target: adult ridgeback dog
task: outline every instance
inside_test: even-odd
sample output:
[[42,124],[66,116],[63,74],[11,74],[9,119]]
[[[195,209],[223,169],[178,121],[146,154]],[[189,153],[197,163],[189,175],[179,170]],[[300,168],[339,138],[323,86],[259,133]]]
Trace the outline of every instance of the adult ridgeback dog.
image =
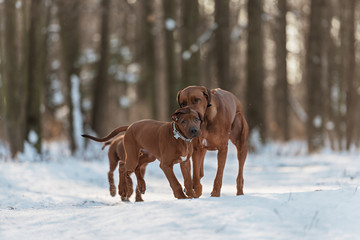
[[237,180],[237,195],[243,195],[243,186],[244,182],[243,175],[243,169],[247,153],[247,141],[249,129],[242,108],[240,101],[231,93],[219,88],[210,90],[202,86],[189,86],[178,92],[177,99],[178,104],[182,107],[188,106],[198,112],[203,116],[204,122],[202,129],[202,134],[198,140],[193,142],[194,151],[192,156],[193,164],[193,184],[196,197],[202,196],[202,187],[200,180],[203,176],[203,164],[205,155],[207,150],[218,150],[218,166],[211,196],[220,196],[223,175],[228,149],[228,139],[237,147],[237,155],[239,166]]
[[[118,190],[122,201],[128,201],[133,192],[132,183],[132,179],[126,171],[125,166],[125,151],[123,142],[124,140],[124,136],[119,136],[112,140],[108,141],[114,134],[114,132],[120,133],[117,128],[111,133],[107,136],[103,138],[98,138],[88,135],[82,135],[82,136],[99,142],[103,142],[107,141],[102,148],[103,149],[108,145],[110,145],[108,152],[109,166],[108,178],[110,195],[113,197],[116,195],[116,186],[115,188],[113,173],[119,164],[119,181]],[[155,161],[156,158],[148,152],[144,150],[142,150],[139,156],[139,167],[135,171],[136,176],[139,182],[144,181],[145,170],[148,163]],[[142,201],[140,190],[137,187],[136,192],[136,201]],[[127,188],[126,184],[130,184]]]

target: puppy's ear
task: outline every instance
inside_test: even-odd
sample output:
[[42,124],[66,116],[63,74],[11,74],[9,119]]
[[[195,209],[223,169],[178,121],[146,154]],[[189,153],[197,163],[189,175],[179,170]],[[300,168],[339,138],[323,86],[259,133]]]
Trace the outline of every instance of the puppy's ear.
[[210,90],[204,87],[204,89],[202,91],[204,95],[207,100],[208,104],[207,103],[207,107],[210,107],[211,105],[211,94]]
[[171,119],[174,121],[178,121],[179,115],[184,114],[189,114],[191,110],[190,109],[189,107],[183,107],[185,108],[180,108],[175,111],[171,116]]
[[179,116],[182,112],[181,113],[181,109],[182,108],[178,109],[171,115],[171,119],[176,122],[177,120],[178,122]]
[[175,114],[174,112],[171,116],[172,121],[173,121],[177,122],[178,120],[178,116],[179,114],[175,112]]
[[182,90],[180,90],[179,92],[178,90],[177,97],[177,102],[180,107],[181,107],[180,101],[180,97]]

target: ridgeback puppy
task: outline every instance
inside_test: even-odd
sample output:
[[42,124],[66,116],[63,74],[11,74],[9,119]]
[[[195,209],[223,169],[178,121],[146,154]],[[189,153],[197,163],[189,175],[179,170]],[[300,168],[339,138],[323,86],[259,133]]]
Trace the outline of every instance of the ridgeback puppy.
[[[128,201],[133,192],[133,186],[131,177],[127,173],[125,169],[125,151],[123,143],[124,136],[119,136],[112,140],[108,141],[114,133],[114,131],[106,137],[102,138],[98,138],[88,135],[81,135],[84,137],[89,138],[96,141],[101,142],[107,141],[102,148],[103,149],[108,145],[110,145],[108,152],[109,165],[108,180],[110,186],[109,190],[112,197],[116,196],[116,186],[115,188],[113,173],[119,164],[119,181],[118,190],[122,201]],[[136,176],[139,182],[144,182],[144,188],[146,188],[144,179],[145,171],[147,164],[151,162],[155,161],[156,158],[152,155],[144,150],[142,150],[139,159],[139,167],[135,171]],[[136,201],[142,201],[140,190],[137,187],[136,192]],[[128,187],[124,184],[129,184],[130,186]],[[126,189],[129,192],[125,192]]]
[[[87,135],[81,135],[99,142],[105,142],[122,132],[126,131],[124,136],[125,162],[124,166],[126,172],[123,176],[129,176],[133,172],[138,175],[137,178],[136,201],[140,200],[142,195],[145,191],[145,182],[141,176],[140,170],[143,163],[156,158],[160,160],[160,167],[164,172],[169,182],[175,197],[180,199],[194,196],[190,170],[190,159],[193,150],[192,145],[192,139],[196,137],[200,136],[201,132],[200,128],[202,121],[201,115],[188,107],[179,109],[171,115],[172,122],[164,122],[152,120],[142,120],[135,122],[129,126],[123,126],[113,130],[109,135],[103,138],[97,138]],[[119,185],[119,193],[123,193],[128,195],[123,199],[128,200],[132,192],[132,185],[131,178],[125,177],[121,177],[127,181],[126,184]],[[181,170],[184,180],[185,189],[187,196],[183,192],[181,185],[178,181],[173,171],[173,164],[180,163]]]
[[[160,162],[160,166],[168,180],[174,194],[175,198],[181,199],[194,197],[192,181],[190,172],[191,168],[189,160],[193,152],[192,139],[201,135],[201,127],[202,119],[200,114],[196,111],[188,107],[177,109],[171,116],[172,122],[164,122],[152,120],[142,120],[135,122],[128,127],[124,136],[124,145],[126,154],[125,167],[130,175],[139,165],[139,152],[144,149],[156,157]],[[173,171],[173,164],[180,163],[181,170],[184,180],[186,196],[184,193],[181,185],[178,181]]]
[[217,155],[218,163],[217,171],[211,196],[220,197],[224,169],[228,150],[228,139],[237,147],[237,155],[239,166],[237,180],[237,195],[243,195],[243,186],[244,182],[243,175],[243,169],[247,153],[247,141],[249,129],[242,108],[240,101],[230,92],[218,88],[210,90],[202,86],[189,86],[178,92],[177,99],[178,104],[182,107],[188,106],[200,113],[204,120],[201,137],[196,140],[193,144],[194,150],[192,157],[193,165],[193,184],[196,197],[202,196],[202,186],[199,180],[204,176],[203,169],[204,158],[207,150],[219,150]]

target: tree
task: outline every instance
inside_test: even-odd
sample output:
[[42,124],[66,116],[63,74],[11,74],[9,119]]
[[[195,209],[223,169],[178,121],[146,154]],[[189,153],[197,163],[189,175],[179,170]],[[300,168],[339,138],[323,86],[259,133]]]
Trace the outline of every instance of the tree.
[[308,115],[307,120],[307,140],[309,153],[319,150],[323,146],[324,142],[323,130],[324,124],[324,95],[322,69],[323,71],[322,56],[322,46],[324,39],[322,32],[322,22],[324,18],[324,13],[326,5],[326,0],[311,0],[310,25],[309,34],[307,42],[306,69],[306,78],[307,100],[307,111]]
[[182,69],[181,76],[181,82],[182,88],[191,85],[198,85],[200,81],[200,46],[196,44],[199,36],[199,4],[197,0],[184,0],[181,2],[182,16],[181,38],[182,60],[181,65]]
[[230,61],[229,63],[230,57],[230,19],[229,0],[215,0],[215,21],[218,26],[215,32],[215,50],[214,48],[215,53],[216,69],[217,79],[220,87],[226,90],[230,90],[234,87],[234,83],[230,80]]
[[266,136],[265,113],[264,88],[264,74],[263,51],[263,43],[262,20],[262,0],[252,0],[248,2],[248,34],[247,45],[248,43],[247,52],[247,89],[246,93],[247,109],[247,117],[249,124],[250,132],[255,130],[259,131],[260,136],[263,143],[265,142]]
[[4,95],[3,100],[3,108],[5,119],[6,130],[12,156],[15,157],[18,152],[22,152],[24,147],[25,133],[25,110],[26,88],[27,84],[26,79],[25,63],[26,53],[23,38],[25,26],[20,24],[17,20],[17,11],[15,6],[16,2],[15,0],[5,0],[4,5],[4,55],[3,53],[4,61],[3,66],[4,70],[3,83],[3,91]]
[[176,70],[176,65],[175,56],[176,58],[175,49],[175,44],[174,31],[176,28],[176,1],[172,0],[163,0],[163,10],[165,26],[165,47],[166,75],[169,93],[169,113],[173,113],[178,106],[176,103],[176,97],[180,87],[178,80],[178,74]]
[[100,53],[100,59],[98,65],[97,75],[94,81],[93,96],[92,122],[92,128],[97,134],[102,135],[106,135],[106,130],[104,126],[104,116],[106,116],[107,108],[108,104],[107,103],[108,100],[107,95],[109,85],[108,80],[109,52],[109,31],[110,9],[110,0],[102,0],[101,4],[102,6],[101,30]]
[[[46,73],[46,54],[47,50],[46,45],[47,36],[44,30],[46,25],[47,13],[44,1],[42,0],[32,0],[30,8],[30,24],[28,34],[28,75],[27,100],[26,103],[26,135],[30,143],[34,145],[39,154],[42,147],[42,117],[41,108],[43,101],[43,96]],[[28,134],[32,133],[33,137]]]
[[289,109],[287,71],[287,67],[286,30],[286,22],[287,4],[287,0],[278,0],[277,2],[278,14],[274,28],[274,37],[276,42],[275,51],[275,58],[276,64],[275,68],[276,74],[276,80],[274,90],[274,94],[275,114],[274,112],[276,122],[280,133],[283,140],[287,141],[290,139],[289,118]]
[[355,0],[351,0],[347,1],[343,1],[341,4],[342,10],[342,21],[341,26],[342,36],[341,40],[342,58],[342,80],[345,86],[346,102],[346,112],[345,116],[346,130],[345,134],[346,144],[346,149],[349,150],[353,142],[355,126],[355,119],[357,111],[356,104],[356,93],[355,70],[355,5]]
[[138,97],[140,102],[147,104],[151,111],[150,113],[153,118],[157,115],[156,111],[155,84],[156,68],[156,64],[155,47],[153,30],[154,18],[153,0],[149,0],[145,1],[139,1],[140,6],[139,8],[140,12],[139,16],[140,20],[138,20],[138,31],[137,35],[139,42],[138,51],[136,55],[138,60],[140,64],[140,77],[137,89]]
[[80,45],[81,41],[79,27],[80,27],[79,23],[80,15],[79,7],[80,1],[67,1],[57,0],[58,10],[58,15],[61,28],[60,35],[61,42],[62,48],[62,56],[64,72],[65,77],[67,86],[66,97],[66,101],[69,108],[68,121],[68,135],[70,142],[70,148],[73,154],[77,148],[74,133],[74,118],[73,111],[74,109],[72,95],[71,97],[72,89],[72,78],[78,78],[80,70],[79,62],[78,62],[80,54]]

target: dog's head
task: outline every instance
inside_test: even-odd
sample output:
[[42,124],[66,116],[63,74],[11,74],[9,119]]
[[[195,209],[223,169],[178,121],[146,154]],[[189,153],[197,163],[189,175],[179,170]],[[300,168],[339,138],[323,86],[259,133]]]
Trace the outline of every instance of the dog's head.
[[175,125],[178,131],[185,137],[189,139],[191,139],[197,137],[201,135],[201,131],[200,127],[203,121],[202,117],[199,112],[198,112],[194,110],[189,107],[178,108],[171,116],[171,118],[175,123]]
[[178,92],[177,97],[177,101],[180,107],[184,107],[189,106],[190,108],[195,110],[201,114],[202,118],[203,118],[207,108],[212,105],[211,104],[211,95],[210,90],[205,87],[201,86],[189,86]]

